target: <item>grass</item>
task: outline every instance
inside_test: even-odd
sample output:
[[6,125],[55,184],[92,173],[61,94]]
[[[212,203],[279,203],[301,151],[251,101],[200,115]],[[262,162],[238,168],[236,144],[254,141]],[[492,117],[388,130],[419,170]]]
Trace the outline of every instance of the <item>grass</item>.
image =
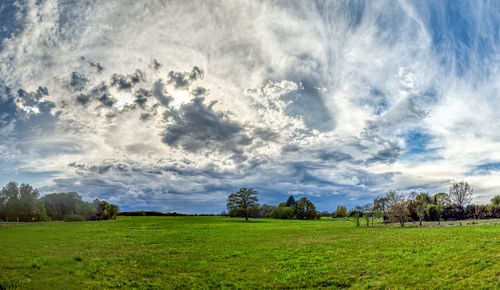
[[447,222],[440,226],[430,223],[423,229],[411,223],[408,228],[379,225],[373,228],[357,227],[352,223],[340,220],[324,219],[317,221],[274,220],[262,219],[246,223],[242,220],[219,217],[121,217],[115,221],[66,223],[62,222],[0,224],[0,289],[21,288],[25,289],[84,288],[239,288],[243,289],[282,288],[420,288],[500,288],[500,220],[486,221],[484,225],[456,225],[460,222]]

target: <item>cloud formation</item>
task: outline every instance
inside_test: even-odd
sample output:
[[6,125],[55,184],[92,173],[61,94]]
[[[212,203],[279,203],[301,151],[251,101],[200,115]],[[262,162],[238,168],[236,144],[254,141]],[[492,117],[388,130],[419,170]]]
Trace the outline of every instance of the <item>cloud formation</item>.
[[285,200],[288,194],[309,196],[321,209],[333,209],[340,203],[350,206],[362,203],[391,189],[400,190],[446,191],[450,182],[465,177],[475,188],[475,201],[484,202],[500,190],[500,136],[498,132],[499,36],[500,11],[495,3],[482,1],[472,9],[468,3],[424,1],[304,1],[270,2],[241,1],[214,3],[210,1],[99,1],[91,4],[80,1],[35,0],[0,4],[0,22],[0,183],[12,180],[31,182],[44,192],[79,191],[86,199],[105,198],[120,205],[122,209],[148,209],[189,212],[218,212],[224,209],[226,195],[244,186],[257,188],[263,202],[274,203]]

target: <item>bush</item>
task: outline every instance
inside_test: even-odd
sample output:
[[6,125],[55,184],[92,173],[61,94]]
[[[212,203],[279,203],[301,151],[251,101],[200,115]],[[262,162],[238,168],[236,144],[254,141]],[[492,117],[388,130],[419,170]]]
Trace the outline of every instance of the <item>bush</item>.
[[490,205],[487,208],[488,213],[488,217],[491,218],[500,218],[500,206]]
[[280,219],[290,219],[294,217],[295,215],[294,209],[292,207],[288,207],[284,206],[286,207],[278,207],[271,213],[271,217],[273,218]]
[[64,221],[67,222],[74,222],[85,221],[85,220],[81,215],[73,214],[66,214],[64,217]]
[[[246,212],[243,208],[237,207],[233,208],[229,211],[229,216],[232,217],[244,217],[246,216]],[[261,214],[261,208],[260,210],[259,206],[253,206],[248,208],[248,214],[250,218],[258,218],[262,217]]]
[[459,205],[447,205],[449,206],[445,206],[443,212],[442,216],[444,220],[460,220],[465,219],[466,215],[465,210]]
[[427,214],[426,212],[427,218],[428,220],[433,221],[439,221],[442,209],[443,208],[439,205],[429,205],[427,209]]

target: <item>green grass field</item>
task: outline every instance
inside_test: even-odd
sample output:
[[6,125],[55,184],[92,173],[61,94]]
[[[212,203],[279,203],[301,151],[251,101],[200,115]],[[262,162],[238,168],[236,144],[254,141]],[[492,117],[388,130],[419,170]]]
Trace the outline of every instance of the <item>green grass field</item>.
[[51,289],[58,288],[220,288],[319,288],[323,287],[340,288],[500,288],[500,220],[488,221],[486,225],[449,226],[446,222],[441,226],[419,228],[412,224],[407,228],[379,225],[373,228],[357,227],[352,223],[339,220],[326,219],[311,221],[278,220],[262,219],[246,223],[242,220],[219,217],[121,217],[115,221],[67,223],[63,222],[0,224],[0,289],[11,288]]

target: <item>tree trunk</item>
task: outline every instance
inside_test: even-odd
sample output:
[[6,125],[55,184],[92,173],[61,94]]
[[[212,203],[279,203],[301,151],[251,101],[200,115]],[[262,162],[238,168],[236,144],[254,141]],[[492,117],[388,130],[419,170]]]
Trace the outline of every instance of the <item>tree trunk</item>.
[[404,227],[404,220],[401,220],[400,223],[401,227]]
[[422,227],[422,219],[419,220],[420,227]]
[[245,212],[246,213],[245,218],[246,222],[250,221],[248,219],[248,207]]

